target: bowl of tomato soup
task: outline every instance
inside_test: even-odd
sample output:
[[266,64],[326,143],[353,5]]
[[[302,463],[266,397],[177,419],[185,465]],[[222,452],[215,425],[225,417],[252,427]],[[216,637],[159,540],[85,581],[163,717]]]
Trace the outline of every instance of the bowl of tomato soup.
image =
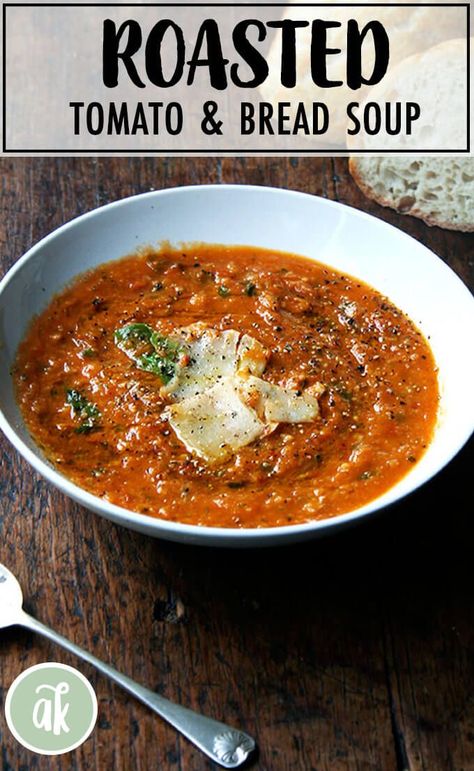
[[465,382],[472,382],[473,361],[462,342],[462,330],[473,326],[474,302],[466,287],[438,257],[404,233],[360,211],[308,195],[277,189],[243,186],[202,186],[159,191],[115,202],[71,221],[41,241],[16,263],[0,284],[0,401],[2,430],[26,459],[53,484],[87,508],[132,529],[171,540],[229,546],[265,545],[306,539],[355,522],[398,501],[427,481],[457,453],[473,430],[474,410],[465,400]]

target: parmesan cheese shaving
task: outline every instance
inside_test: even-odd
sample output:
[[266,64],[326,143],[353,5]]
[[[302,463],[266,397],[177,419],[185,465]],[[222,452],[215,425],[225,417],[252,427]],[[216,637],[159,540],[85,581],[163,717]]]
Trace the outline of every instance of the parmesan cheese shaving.
[[187,355],[183,358],[183,362],[177,372],[176,378],[161,390],[164,393],[172,395],[174,399],[180,400],[197,395],[211,388],[220,380],[235,373],[237,364],[237,346],[240,336],[238,332],[234,330],[217,331],[198,323],[182,330],[172,338],[177,340]]
[[268,422],[281,422],[296,423],[309,422],[315,419],[319,413],[319,406],[317,398],[309,393],[300,395],[296,392],[275,385],[256,377],[250,376],[240,381],[239,390],[247,404],[251,404],[262,419]]
[[245,334],[241,338],[237,352],[238,361],[237,366],[237,370],[238,374],[244,374],[248,373],[255,376],[262,375],[265,369],[270,355],[268,350],[257,340],[249,335]]
[[241,398],[234,376],[223,379],[205,392],[188,398],[176,404],[169,406],[166,410],[169,422],[178,437],[185,445],[187,449],[207,461],[222,461],[242,447],[255,440],[265,432],[267,427],[254,410],[248,407]]
[[162,392],[170,396],[175,403],[167,407],[164,413],[176,434],[189,451],[209,462],[223,461],[241,448],[276,429],[281,422],[300,423],[312,421],[319,415],[318,397],[323,387],[317,384],[303,394],[268,382],[261,378],[269,358],[269,352],[259,341],[247,334],[242,335],[234,330],[217,331],[200,322],[180,330],[172,336],[182,352],[175,378],[162,388]]

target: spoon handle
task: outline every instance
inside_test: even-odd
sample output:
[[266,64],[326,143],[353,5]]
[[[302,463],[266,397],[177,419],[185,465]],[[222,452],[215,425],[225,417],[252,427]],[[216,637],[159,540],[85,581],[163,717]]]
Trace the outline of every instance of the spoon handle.
[[255,742],[250,736],[225,724],[203,716],[191,710],[175,704],[146,688],[140,685],[54,631],[22,610],[17,620],[18,624],[38,633],[56,643],[93,666],[154,711],[174,727],[210,758],[225,768],[236,768],[241,765],[255,748]]

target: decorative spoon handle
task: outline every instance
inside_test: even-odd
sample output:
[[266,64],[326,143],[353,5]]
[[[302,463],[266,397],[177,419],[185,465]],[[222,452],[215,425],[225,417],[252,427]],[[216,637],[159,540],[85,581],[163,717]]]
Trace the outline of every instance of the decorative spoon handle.
[[17,619],[18,624],[44,636],[90,664],[149,707],[174,727],[210,758],[225,768],[236,768],[244,762],[255,748],[255,741],[247,734],[173,703],[150,690],[140,685],[54,631],[22,610]]

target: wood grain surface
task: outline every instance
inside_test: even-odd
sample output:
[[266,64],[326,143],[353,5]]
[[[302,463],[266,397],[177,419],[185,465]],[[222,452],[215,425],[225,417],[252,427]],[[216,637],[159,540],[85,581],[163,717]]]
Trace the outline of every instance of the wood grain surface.
[[[0,559],[16,573],[24,588],[26,610],[144,684],[174,700],[242,728],[256,737],[261,751],[251,767],[265,771],[366,771],[469,771],[474,768],[474,629],[472,456],[468,448],[435,480],[396,508],[349,532],[299,546],[260,551],[220,551],[155,541],[113,525],[74,504],[40,478],[1,437],[0,445]],[[344,159],[128,159],[1,159],[0,222],[2,272],[36,241],[65,221],[99,205],[132,194],[175,185],[230,182],[276,185],[325,196],[369,211],[407,231],[441,255],[467,283],[472,282],[474,237],[431,228],[368,202],[353,184]],[[38,769],[121,771],[152,769],[195,771],[216,768],[175,731],[84,664],[40,638],[16,628],[3,632],[0,641],[0,703],[13,679],[28,666],[51,659],[78,666],[95,687],[100,702],[97,728],[81,749],[51,760],[23,749],[11,736],[0,708],[0,763],[3,771]],[[472,384],[466,384],[466,399],[472,398]]]

